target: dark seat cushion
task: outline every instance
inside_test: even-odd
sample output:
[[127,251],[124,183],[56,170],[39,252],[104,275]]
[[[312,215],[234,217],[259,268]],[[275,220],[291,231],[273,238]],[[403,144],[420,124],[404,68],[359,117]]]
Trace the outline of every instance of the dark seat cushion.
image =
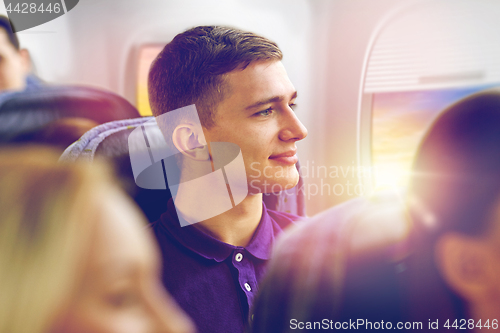
[[123,98],[113,93],[94,88],[78,86],[42,86],[38,88],[19,92],[11,92],[0,95],[0,142],[9,142],[20,135],[35,131],[56,120],[63,118],[87,118],[100,124],[116,120],[140,117],[136,108]]

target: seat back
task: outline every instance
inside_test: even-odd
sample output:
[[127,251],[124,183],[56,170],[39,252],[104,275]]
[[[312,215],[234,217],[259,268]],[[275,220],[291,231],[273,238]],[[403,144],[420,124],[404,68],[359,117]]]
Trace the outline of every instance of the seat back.
[[[111,160],[115,166],[118,174],[126,191],[131,195],[144,212],[150,222],[158,220],[161,214],[166,211],[166,204],[171,197],[170,191],[163,189],[146,189],[138,187],[135,183],[128,147],[128,138],[131,132],[138,127],[150,122],[155,117],[142,117],[133,119],[114,121],[97,126],[86,133],[76,142],[65,150],[60,160],[70,161],[83,160],[91,162],[96,158],[103,157]],[[263,201],[269,209],[291,213],[301,216],[305,216],[305,197],[304,192],[299,190],[304,185],[301,177],[297,186],[291,189],[277,193],[263,195]]]
[[94,88],[77,86],[41,86],[36,88],[18,92],[9,92],[0,94],[0,142],[7,142],[14,141],[18,137],[40,129],[54,121],[63,118],[84,118],[92,120],[100,124],[116,120],[140,117],[136,108],[123,98],[113,93]]

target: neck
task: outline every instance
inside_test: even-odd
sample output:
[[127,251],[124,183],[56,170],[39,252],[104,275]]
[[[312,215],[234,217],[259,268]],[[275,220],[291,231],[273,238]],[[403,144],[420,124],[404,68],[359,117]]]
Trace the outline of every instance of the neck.
[[[498,299],[490,299],[485,301],[474,303],[469,306],[469,311],[472,316],[475,320],[476,324],[480,320],[483,325],[488,321],[491,328],[492,323],[492,319],[498,318],[498,314],[500,313],[500,308],[498,304]],[[475,327],[473,332],[484,332],[479,327]]]
[[[185,160],[182,166],[181,179],[179,186],[170,187],[176,208],[181,216],[183,221],[193,225],[205,233],[227,244],[244,247],[248,245],[262,217],[262,194],[249,194],[240,202],[234,202],[229,193],[234,194],[222,179],[220,172],[213,172],[213,166],[210,160],[195,163],[190,160]],[[244,189],[238,187],[231,190],[247,192],[247,183],[244,182],[236,186],[244,186]]]
[[[228,192],[226,187],[217,186],[217,182],[208,177],[202,177],[193,182],[184,182],[179,186],[177,190],[172,192],[177,211],[182,215],[183,219],[205,233],[225,243],[243,247],[247,246],[260,222],[262,215],[262,194],[249,194],[238,204],[232,208],[229,201]],[[206,189],[211,189],[208,196]]]
[[239,204],[233,208],[221,214],[196,224],[195,227],[223,242],[231,245],[244,247],[248,245],[252,237],[260,222],[262,215],[262,194],[249,195]]

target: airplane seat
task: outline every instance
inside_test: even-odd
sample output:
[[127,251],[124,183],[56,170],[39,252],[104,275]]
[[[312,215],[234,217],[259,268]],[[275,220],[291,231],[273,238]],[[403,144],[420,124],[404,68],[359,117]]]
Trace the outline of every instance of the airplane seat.
[[[131,196],[141,208],[150,222],[158,220],[161,214],[166,211],[166,204],[171,197],[170,190],[144,189],[136,185],[134,178],[128,147],[128,138],[131,132],[138,127],[155,118],[153,117],[140,117],[138,118],[114,121],[96,126],[83,135],[80,139],[65,150],[60,159],[62,161],[71,161],[82,160],[91,162],[96,158],[102,157],[111,161],[114,166],[122,186]],[[297,187],[278,193],[263,195],[263,200],[267,207],[274,210],[305,216],[305,195],[303,190],[303,180],[301,176]]]
[[44,86],[37,89],[30,89],[18,92],[7,92],[0,95],[0,143],[23,141],[33,133],[42,129],[54,121],[64,118],[83,118],[91,120],[99,124],[121,119],[135,118],[140,116],[136,108],[123,98],[111,92],[95,88],[79,86]]

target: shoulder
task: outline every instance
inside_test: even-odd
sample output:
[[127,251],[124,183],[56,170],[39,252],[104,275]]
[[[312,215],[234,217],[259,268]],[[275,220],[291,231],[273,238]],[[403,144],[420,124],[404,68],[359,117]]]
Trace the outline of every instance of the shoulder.
[[44,83],[41,79],[36,76],[32,74],[26,77],[26,90],[37,89],[44,87]]
[[327,237],[327,234],[336,233],[341,226],[343,224],[352,219],[352,217],[360,212],[366,205],[366,200],[361,198],[357,199],[354,199],[328,209],[314,216],[301,219],[301,223],[293,223],[296,225],[288,231],[286,235],[282,238],[280,243],[290,242],[293,243],[299,243],[312,238],[316,239],[319,237]]
[[[316,251],[331,249],[340,238],[349,235],[350,246],[365,247],[391,239],[395,239],[407,232],[408,222],[405,216],[400,195],[391,195],[381,194],[370,197],[362,197],[350,200],[304,220],[288,229],[276,244],[275,256],[304,254],[303,248],[310,248]],[[292,251],[299,253],[290,253]]]

